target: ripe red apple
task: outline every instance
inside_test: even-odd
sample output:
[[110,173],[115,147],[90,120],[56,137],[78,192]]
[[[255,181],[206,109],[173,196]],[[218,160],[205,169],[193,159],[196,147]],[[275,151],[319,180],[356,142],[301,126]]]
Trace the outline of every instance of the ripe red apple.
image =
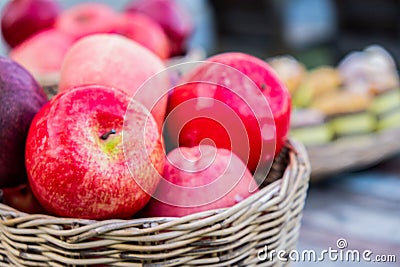
[[12,187],[27,181],[26,171],[24,161],[25,144],[29,127],[34,116],[47,101],[46,95],[32,76],[20,65],[8,58],[0,57],[0,148],[0,187]]
[[112,8],[107,5],[99,3],[89,2],[87,3],[83,3],[76,5],[69,9],[63,12],[58,18],[56,22],[55,27],[59,30],[64,32],[72,36],[75,40],[92,34],[101,33],[108,33],[112,32],[116,13]]
[[3,203],[20,211],[31,214],[45,214],[46,212],[35,197],[30,188],[28,183],[24,183],[15,187],[9,187],[1,189],[3,193]]
[[[258,166],[268,166],[271,162],[273,156],[279,153],[288,135],[291,105],[289,93],[270,67],[263,61],[255,57],[241,53],[224,53],[208,59],[208,64],[202,64],[185,75],[182,79],[183,84],[174,89],[170,95],[168,113],[173,117],[166,121],[170,135],[173,140],[179,140],[179,146],[193,146],[197,145],[206,138],[212,139],[218,147],[231,149],[246,163],[251,172],[255,172]],[[270,121],[271,111],[273,116],[273,122]],[[235,115],[238,119],[235,123]],[[238,72],[233,72],[232,68]],[[233,126],[234,122],[237,126]]]
[[171,151],[167,156],[167,161],[164,168],[163,176],[164,180],[161,181],[154,196],[144,210],[144,214],[148,216],[156,216],[179,217],[198,212],[209,210],[229,207],[248,197],[253,193],[258,190],[257,186],[251,174],[242,161],[234,154],[230,151],[225,149],[218,149],[209,145],[201,145],[190,148],[184,147],[177,148]]
[[45,75],[57,74],[59,75],[62,63],[67,52],[73,44],[73,39],[68,35],[54,29],[50,29],[39,33],[32,36],[10,51],[10,56],[11,58],[26,68],[37,80],[41,80],[41,77]]
[[147,15],[159,23],[166,33],[170,40],[171,50],[171,56],[183,55],[186,51],[186,42],[192,33],[194,28],[191,16],[187,10],[174,0],[135,0],[130,2],[126,8],[126,12],[139,12]]
[[[157,185],[164,165],[164,154],[161,136],[158,131],[156,123],[147,109],[134,100],[130,102],[130,97],[122,91],[112,88],[92,85],[90,86],[78,87],[57,95],[36,115],[29,130],[26,147],[26,163],[29,181],[33,192],[43,207],[51,213],[61,216],[97,219],[120,218],[128,218],[143,207],[149,200]],[[122,136],[130,141],[123,145]],[[131,115],[124,122],[124,117],[127,112]],[[144,128],[147,135],[143,136]],[[133,167],[128,170],[128,165]]]
[[[111,87],[118,88],[126,92],[131,96],[135,95],[144,82],[157,73],[164,69],[164,65],[160,58],[141,45],[125,37],[115,34],[99,34],[86,37],[76,42],[66,55],[62,68],[59,86],[59,91],[64,91],[76,86],[88,84],[98,84]],[[162,96],[169,86],[169,81],[167,75],[162,75],[152,81],[152,87],[144,94],[140,94],[137,99],[141,103],[152,112],[160,128],[163,122],[165,116],[167,101],[167,96]]]
[[133,40],[137,42],[150,50],[164,60],[168,58],[170,53],[169,42],[167,37],[164,31],[159,24],[149,17],[143,14],[137,13],[123,13],[118,16],[116,23],[114,33],[120,34]]
[[13,48],[34,34],[38,32],[52,27],[61,10],[57,1],[53,0],[11,0],[13,1],[8,1],[3,10],[1,22],[1,27],[4,40]]

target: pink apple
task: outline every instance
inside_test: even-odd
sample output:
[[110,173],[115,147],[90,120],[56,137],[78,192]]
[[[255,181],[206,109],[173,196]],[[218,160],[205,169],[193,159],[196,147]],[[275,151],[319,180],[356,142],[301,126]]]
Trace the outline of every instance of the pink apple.
[[[164,65],[160,58],[141,45],[125,37],[115,34],[99,34],[86,37],[76,42],[66,55],[62,68],[59,86],[59,91],[64,91],[76,86],[88,84],[98,84],[111,87],[118,88],[126,92],[131,96],[135,95],[144,82],[157,73],[164,69]],[[162,97],[169,87],[169,78],[165,75],[152,81],[152,87],[147,90],[145,94],[140,94],[136,99],[150,110],[155,118],[160,128],[163,122],[165,115],[167,100],[166,96]]]
[[23,66],[39,80],[41,76],[55,73],[59,74],[64,57],[72,45],[74,40],[70,36],[58,31],[54,29],[43,31],[31,37],[10,51],[10,57]]
[[170,40],[171,44],[171,56],[183,55],[186,51],[186,42],[192,33],[194,28],[193,22],[188,11],[175,0],[135,0],[130,2],[126,8],[126,12],[139,12],[147,15],[159,23],[166,33]]
[[279,80],[273,70],[263,61],[255,57],[241,53],[224,53],[208,59],[209,64],[202,64],[185,75],[182,79],[183,84],[174,89],[170,95],[168,111],[172,118],[167,121],[169,133],[173,140],[178,140],[179,145],[191,147],[197,145],[203,140],[208,138],[214,141],[217,147],[231,149],[246,163],[251,172],[255,172],[258,167],[269,166],[274,155],[278,154],[285,142],[289,131],[290,109],[291,105],[289,92]]
[[137,13],[126,13],[118,16],[116,23],[114,33],[120,34],[133,40],[137,42],[150,50],[164,60],[168,58],[170,53],[169,42],[167,37],[164,31],[159,24],[149,17],[143,14]]
[[60,8],[56,0],[9,0],[3,10],[1,22],[1,27],[4,40],[13,48],[34,34],[38,32],[52,27],[56,19],[60,12]]
[[201,145],[190,148],[184,147],[177,148],[171,151],[167,156],[167,161],[164,168],[163,176],[166,181],[161,181],[154,196],[159,199],[152,198],[143,212],[148,216],[179,217],[198,212],[209,210],[229,207],[236,204],[258,190],[257,186],[251,174],[242,161],[234,154],[230,151],[225,149],[218,149],[209,145]]
[[76,39],[78,39],[88,35],[99,33],[108,33],[112,32],[116,13],[112,8],[104,4],[88,2],[89,3],[83,3],[76,5],[62,13],[57,20],[55,26],[58,30],[62,31],[70,35]]
[[[155,121],[147,109],[137,102],[131,101],[129,95],[117,89],[93,85],[92,86],[78,87],[57,95],[36,115],[29,130],[26,146],[26,164],[29,182],[33,192],[43,207],[52,214],[65,217],[74,217],[95,219],[126,218],[130,217],[144,206],[150,198],[150,194],[156,189],[164,164],[164,154],[162,140]],[[123,145],[122,135],[130,141]],[[124,117],[127,112],[131,115],[124,122]],[[128,164],[133,165],[133,169],[128,169]]]

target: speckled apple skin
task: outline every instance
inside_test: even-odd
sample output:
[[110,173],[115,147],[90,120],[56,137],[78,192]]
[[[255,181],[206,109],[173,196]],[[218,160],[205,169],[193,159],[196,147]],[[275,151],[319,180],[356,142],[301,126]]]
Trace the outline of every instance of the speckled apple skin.
[[[120,89],[126,92],[131,96],[134,96],[145,82],[154,75],[164,70],[165,67],[160,58],[143,46],[125,37],[115,34],[96,34],[81,39],[74,44],[65,57],[61,71],[61,76],[59,86],[60,93],[61,92],[80,85],[97,84]],[[167,75],[158,75],[157,79],[153,79],[151,88],[145,88],[146,92],[140,94],[134,98],[148,108],[156,120],[160,130],[165,116],[167,101],[167,97],[165,94],[169,88],[169,81]]]
[[[135,161],[135,168],[131,174],[125,159],[122,139],[124,118],[130,99],[128,95],[120,90],[98,86],[88,86],[72,89],[53,98],[35,117],[30,128],[27,141],[26,156],[26,164],[28,172],[29,182],[34,193],[43,207],[51,213],[61,216],[95,219],[127,218],[133,215],[145,205],[158,184],[164,163],[164,155],[162,138],[159,134],[155,120],[150,116],[147,123],[147,132],[148,136],[146,144],[148,155],[142,155],[132,159],[129,153],[139,146],[133,142],[129,144],[127,158]],[[130,123],[132,127],[146,119],[149,113],[143,106],[137,103],[132,103],[128,108],[133,109]],[[112,129],[116,129],[116,134],[110,135],[107,140],[103,140],[99,137]]]
[[[235,84],[236,88],[240,85],[244,77],[237,76],[239,75],[227,77],[221,72],[223,68],[214,68],[221,71],[211,70],[207,64],[201,65],[190,72],[182,78],[181,83],[187,83],[174,89],[169,98],[167,113],[173,112],[176,107],[189,100],[198,99],[202,97],[214,98],[219,101],[223,102],[233,109],[243,122],[246,129],[249,140],[250,157],[247,159],[241,157],[247,164],[250,171],[254,172],[257,167],[263,160],[260,155],[264,149],[275,150],[271,152],[278,155],[286,140],[289,132],[291,105],[291,98],[289,92],[266,62],[253,56],[247,54],[235,52],[230,52],[217,55],[208,59],[207,61],[223,64],[234,68],[246,75],[252,80],[262,93],[266,99],[273,116],[275,131],[275,148],[270,146],[262,140],[261,130],[256,118],[252,110],[260,108],[268,109],[268,106],[262,107],[257,106],[249,107],[240,97],[229,91],[229,84]],[[197,119],[190,122],[181,129],[176,129],[176,122],[180,120],[172,120],[168,121],[168,129],[173,139],[179,134],[179,144],[182,146],[191,146],[198,145],[204,138],[210,138],[216,143],[217,147],[231,149],[231,144],[228,136],[233,133],[218,131],[218,126],[210,120]],[[251,96],[243,85],[242,94],[247,96],[247,98],[258,97],[257,95]],[[218,85],[207,85],[198,81],[212,81]],[[177,117],[183,115],[178,112],[173,115]],[[240,156],[243,151],[233,151]],[[263,148],[260,145],[264,143]],[[195,109],[196,105],[192,107]]]
[[259,190],[251,174],[244,164],[237,156],[226,149],[218,149],[212,146],[206,145],[202,145],[190,148],[185,147],[177,148],[168,153],[163,175],[164,179],[168,182],[180,187],[170,187],[168,183],[161,182],[157,190],[158,199],[152,198],[144,210],[144,215],[151,216],[180,217],[194,213],[209,210],[231,207]]

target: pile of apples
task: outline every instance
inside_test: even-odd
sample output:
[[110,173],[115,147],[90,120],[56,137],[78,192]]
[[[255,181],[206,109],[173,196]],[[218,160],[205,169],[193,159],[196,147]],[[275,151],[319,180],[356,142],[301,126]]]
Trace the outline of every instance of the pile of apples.
[[79,4],[63,11],[56,0],[13,0],[8,2],[3,11],[1,22],[1,28],[4,41],[11,47],[10,57],[25,67],[36,77],[42,78],[47,75],[55,75],[60,71],[62,62],[66,53],[75,42],[83,37],[93,34],[104,33],[113,33],[122,35],[139,43],[153,52],[163,60],[186,53],[187,47],[187,42],[193,31],[193,23],[187,10],[173,0],[134,0],[127,5],[124,11],[118,12],[105,4],[90,2]]
[[257,174],[265,177],[275,156],[279,154],[287,139],[290,121],[291,101],[289,92],[266,62],[248,54],[233,52],[215,55],[182,75],[177,83],[172,83],[162,59],[138,42],[120,34],[110,33],[93,33],[83,37],[83,33],[76,31],[80,36],[67,51],[62,61],[58,94],[48,102],[42,89],[26,68],[9,58],[0,58],[0,147],[0,186],[3,190],[3,199],[6,204],[28,213],[46,213],[58,216],[94,219],[129,218],[136,216],[167,216],[178,217],[202,211],[229,207],[241,201],[257,191],[260,184]]

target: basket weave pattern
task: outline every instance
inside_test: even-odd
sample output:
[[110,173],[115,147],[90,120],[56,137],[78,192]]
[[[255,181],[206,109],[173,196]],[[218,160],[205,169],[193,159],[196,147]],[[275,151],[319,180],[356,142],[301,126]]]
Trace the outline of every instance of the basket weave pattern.
[[273,182],[266,185],[258,192],[230,208],[199,213],[179,218],[146,218],[127,220],[111,220],[97,221],[67,218],[61,218],[44,215],[31,215],[20,212],[0,203],[0,266],[144,266],[149,267],[168,266],[286,266],[290,263],[278,262],[276,258],[263,261],[258,259],[259,251],[265,248],[289,251],[295,248],[298,237],[302,212],[307,192],[310,170],[307,156],[303,147],[297,143],[291,141],[286,144],[285,153],[276,159],[271,170],[268,180]]

